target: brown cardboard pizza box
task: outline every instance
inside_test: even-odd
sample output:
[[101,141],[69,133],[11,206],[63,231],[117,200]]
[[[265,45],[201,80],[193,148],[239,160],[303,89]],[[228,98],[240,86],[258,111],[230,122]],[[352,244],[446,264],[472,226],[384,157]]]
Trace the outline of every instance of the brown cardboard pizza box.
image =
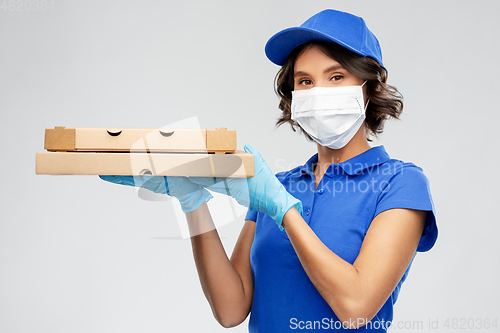
[[95,152],[99,151],[128,152],[136,151],[159,152],[204,152],[221,153],[234,152],[236,148],[236,131],[224,128],[208,129],[148,128],[76,128],[57,127],[45,130],[45,141],[44,148],[49,151],[66,151]]
[[155,153],[133,152],[129,153],[113,152],[36,152],[36,174],[53,175],[132,175],[177,176],[216,177],[250,178],[254,176],[254,155],[242,151],[225,154],[191,153]]

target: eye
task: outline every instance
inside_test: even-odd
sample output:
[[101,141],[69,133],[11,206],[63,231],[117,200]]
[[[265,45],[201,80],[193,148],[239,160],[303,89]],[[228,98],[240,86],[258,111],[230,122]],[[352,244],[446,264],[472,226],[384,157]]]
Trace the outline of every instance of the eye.
[[336,75],[332,77],[331,80],[332,81],[338,81],[342,79],[343,78],[345,77],[341,75]]
[[302,79],[298,81],[298,84],[301,85],[311,85],[312,83],[312,81],[307,79]]

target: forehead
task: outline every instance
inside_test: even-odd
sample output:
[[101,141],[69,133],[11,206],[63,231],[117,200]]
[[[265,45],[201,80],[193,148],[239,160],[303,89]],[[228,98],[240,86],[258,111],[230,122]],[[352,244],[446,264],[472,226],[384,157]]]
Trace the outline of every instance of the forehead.
[[333,58],[327,54],[319,47],[315,45],[306,48],[300,53],[295,61],[294,67],[295,71],[300,71],[308,69],[310,70],[317,69],[321,69],[326,67],[337,66],[341,66],[338,61]]

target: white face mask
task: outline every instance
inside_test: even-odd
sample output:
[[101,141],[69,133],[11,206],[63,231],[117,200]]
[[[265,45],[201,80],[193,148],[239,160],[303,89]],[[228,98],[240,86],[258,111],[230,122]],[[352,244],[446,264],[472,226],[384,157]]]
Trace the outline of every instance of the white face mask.
[[315,141],[324,146],[334,149],[339,149],[345,146],[352,138],[360,128],[365,118],[365,110],[362,86],[366,83],[366,81],[360,86],[326,87],[316,87],[306,90],[298,90],[292,92],[291,118],[299,124]]

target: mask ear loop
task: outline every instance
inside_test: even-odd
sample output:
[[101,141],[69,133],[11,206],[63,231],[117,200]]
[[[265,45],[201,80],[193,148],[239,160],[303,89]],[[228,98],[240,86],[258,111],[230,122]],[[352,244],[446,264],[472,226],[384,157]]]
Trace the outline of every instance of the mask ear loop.
[[[370,100],[371,99],[367,99],[367,100],[364,110],[366,112],[368,104],[369,104]],[[365,80],[361,86],[362,88],[367,82],[367,80]]]

